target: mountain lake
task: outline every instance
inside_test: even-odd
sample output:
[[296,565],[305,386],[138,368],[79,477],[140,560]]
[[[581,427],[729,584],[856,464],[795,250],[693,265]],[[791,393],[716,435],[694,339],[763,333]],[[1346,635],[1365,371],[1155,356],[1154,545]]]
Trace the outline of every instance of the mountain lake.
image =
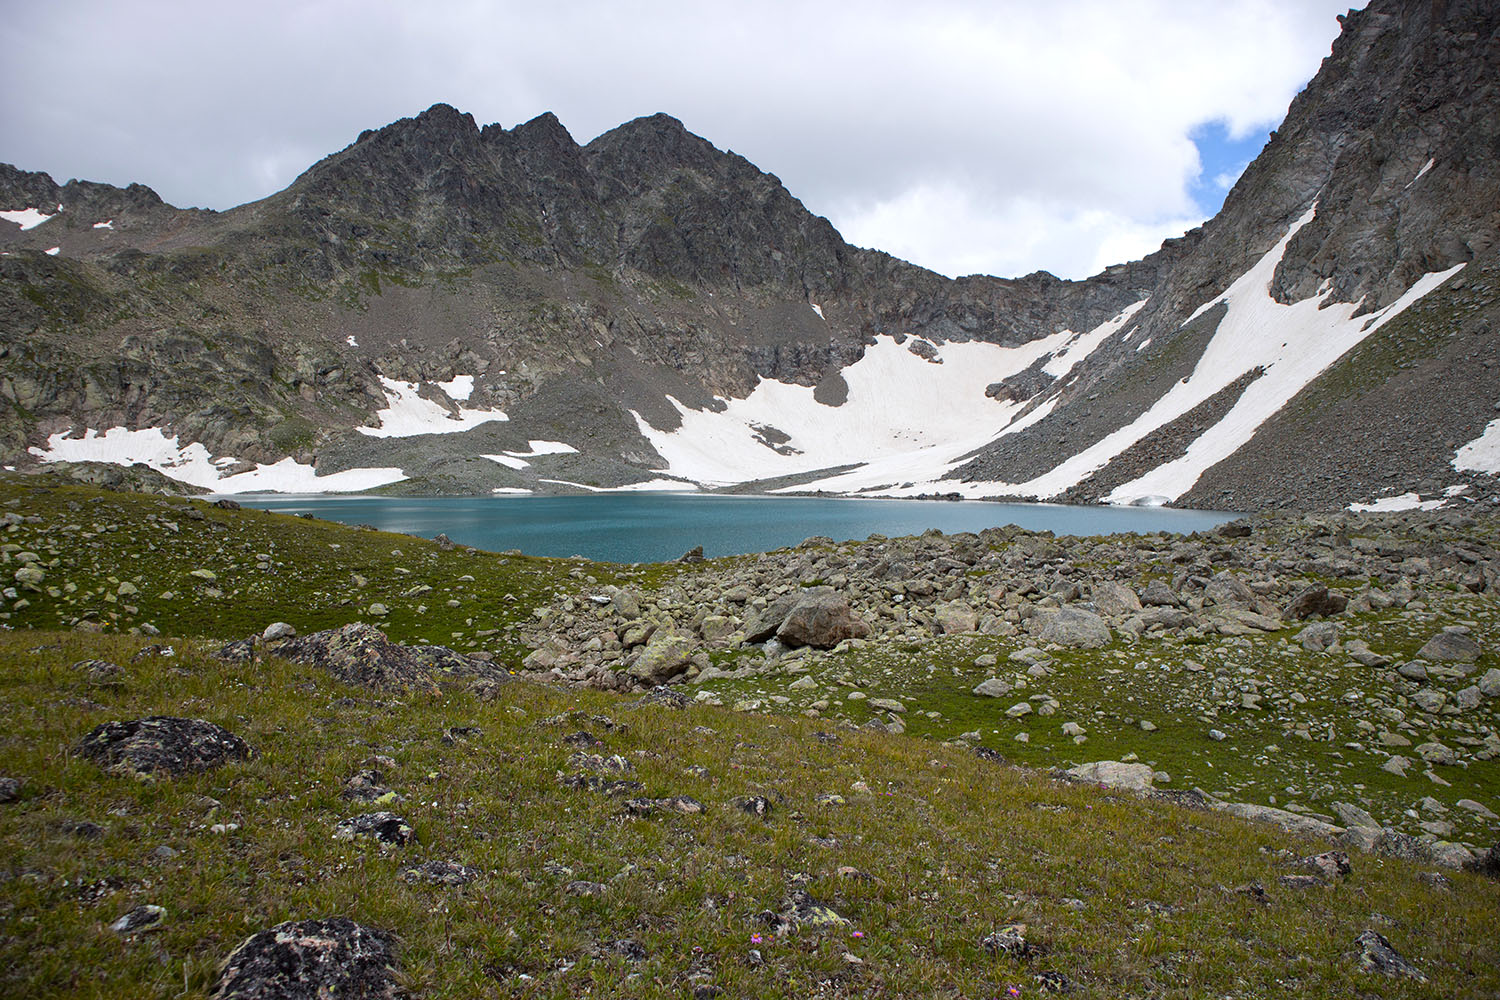
[[1209,529],[1240,516],[1232,513],[1152,507],[1080,506],[964,501],[620,493],[542,497],[489,496],[401,497],[303,495],[238,495],[234,499],[248,507],[297,514],[428,538],[444,533],[456,543],[490,551],[518,550],[529,555],[564,557],[580,555],[593,560],[621,563],[673,560],[699,545],[708,557],[761,552],[795,545],[811,536],[861,540],[876,533],[891,537],[918,534],[933,527],[949,534],[1007,525],[1068,535],[1168,532],[1184,534]]

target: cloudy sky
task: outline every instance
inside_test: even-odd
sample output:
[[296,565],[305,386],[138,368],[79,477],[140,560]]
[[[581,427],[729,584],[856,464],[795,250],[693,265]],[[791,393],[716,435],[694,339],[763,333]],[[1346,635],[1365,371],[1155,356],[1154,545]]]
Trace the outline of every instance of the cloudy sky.
[[67,178],[147,183],[174,205],[226,208],[270,194],[361,132],[445,101],[485,122],[511,126],[553,110],[580,143],[633,117],[665,110],[716,145],[747,156],[858,245],[876,247],[950,275],[979,272],[1012,276],[1040,269],[1075,278],[1144,254],[1207,217],[1327,53],[1350,0],[938,0],[934,2],[511,2],[507,0],[263,0],[254,4],[167,0],[8,0],[0,31],[0,160]]

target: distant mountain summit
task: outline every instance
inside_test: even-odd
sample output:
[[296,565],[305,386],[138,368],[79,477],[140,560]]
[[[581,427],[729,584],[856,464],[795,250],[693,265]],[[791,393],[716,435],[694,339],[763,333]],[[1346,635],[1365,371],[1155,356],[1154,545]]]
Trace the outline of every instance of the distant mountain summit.
[[175,210],[139,184],[123,189],[0,167],[0,444],[7,461],[141,462],[185,482],[226,491],[265,488],[465,492],[648,488],[793,489],[872,495],[1006,496],[1227,507],[1458,504],[1494,500],[1500,460],[1495,328],[1500,191],[1500,10],[1481,0],[1381,0],[1347,16],[1331,54],[1212,220],[1146,258],[1083,280],[946,278],[879,252],[852,247],[770,175],[659,114],[633,120],[580,147],[551,113],[506,130],[443,105],[362,135],[271,197],[223,213]]

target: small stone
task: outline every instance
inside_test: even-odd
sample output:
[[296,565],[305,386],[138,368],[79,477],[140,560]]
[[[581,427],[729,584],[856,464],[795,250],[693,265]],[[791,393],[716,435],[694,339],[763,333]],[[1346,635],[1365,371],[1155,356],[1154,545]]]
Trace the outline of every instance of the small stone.
[[272,642],[283,639],[295,637],[296,629],[290,624],[283,622],[276,622],[267,626],[262,633],[262,640]]
[[983,938],[980,942],[981,947],[988,953],[995,956],[1004,955],[1019,959],[1028,959],[1041,954],[1043,949],[1037,944],[1027,940],[1026,935],[1028,928],[1026,924],[1018,923],[1004,926]]
[[19,799],[22,783],[19,779],[11,777],[0,777],[0,804],[13,803]]
[[157,929],[166,915],[165,909],[156,905],[147,904],[138,906],[122,916],[110,925],[110,931],[123,936],[146,932]]
[[376,602],[369,605],[366,612],[373,617],[383,617],[389,615],[389,609],[384,603]]
[[763,818],[768,817],[775,807],[771,800],[763,796],[741,796],[733,799],[732,803],[736,809],[751,815]]
[[354,840],[358,838],[370,838],[383,845],[403,845],[411,839],[413,831],[403,818],[391,812],[383,811],[347,817],[334,826],[334,838],[341,840]]
[[408,883],[421,883],[444,886],[457,886],[471,883],[481,875],[479,871],[457,862],[433,860],[405,870],[400,875],[401,880]]
[[1008,717],[1015,718],[1023,717],[1032,713],[1033,709],[1029,703],[1024,701],[1014,705],[1007,709],[1005,713]]
[[1011,684],[997,677],[990,677],[973,688],[972,693],[977,696],[988,697],[1001,697],[1011,692],[1013,688]]
[[1227,739],[1227,734],[1217,729],[1210,729],[1208,732],[1208,736],[1212,741],[1221,742]]
[[565,888],[565,892],[569,895],[587,897],[596,897],[603,896],[608,890],[608,886],[603,883],[585,880],[575,880],[569,882]]
[[1330,880],[1349,875],[1352,869],[1347,854],[1341,851],[1330,851],[1300,859],[1298,865],[1316,872]]

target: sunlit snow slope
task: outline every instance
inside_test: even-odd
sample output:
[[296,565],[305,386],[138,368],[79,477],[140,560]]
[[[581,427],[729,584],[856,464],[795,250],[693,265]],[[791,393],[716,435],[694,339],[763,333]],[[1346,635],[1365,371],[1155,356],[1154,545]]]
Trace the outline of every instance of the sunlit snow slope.
[[1047,373],[1062,378],[1130,320],[1143,300],[1086,334],[1065,331],[1015,348],[976,342],[943,344],[933,360],[924,359],[889,337],[879,337],[856,363],[841,371],[848,388],[847,401],[836,407],[817,402],[810,387],[762,380],[745,399],[729,399],[721,412],[693,410],[671,399],[683,417],[681,426],[668,432],[656,429],[639,414],[633,414],[641,431],[668,463],[660,472],[706,485],[725,485],[855,466],[859,467],[797,488],[900,495],[927,491],[966,454],[1002,435],[1039,420],[1050,408],[1045,404],[1017,419],[1026,404],[986,398],[985,388],[1046,358]]

